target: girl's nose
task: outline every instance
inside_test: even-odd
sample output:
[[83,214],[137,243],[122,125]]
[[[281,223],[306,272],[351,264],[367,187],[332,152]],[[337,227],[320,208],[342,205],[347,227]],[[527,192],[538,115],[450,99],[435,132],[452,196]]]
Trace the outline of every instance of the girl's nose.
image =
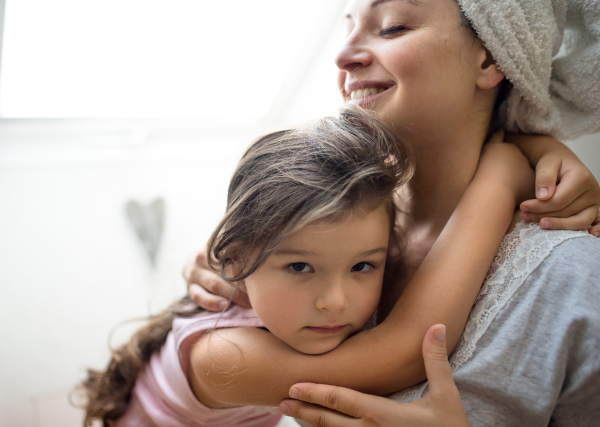
[[360,37],[360,34],[355,31],[349,35],[341,49],[336,56],[336,65],[341,70],[350,73],[362,67],[368,66],[372,61],[372,56],[368,49],[364,46],[364,43]]
[[316,302],[316,307],[320,310],[325,310],[334,313],[339,313],[348,307],[348,302],[342,278],[338,278],[323,287],[322,291],[319,295]]

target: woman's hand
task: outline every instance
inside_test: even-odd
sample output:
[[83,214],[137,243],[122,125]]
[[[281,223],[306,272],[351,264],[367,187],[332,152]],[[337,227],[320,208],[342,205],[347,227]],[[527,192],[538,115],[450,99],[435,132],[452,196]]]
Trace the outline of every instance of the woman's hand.
[[314,426],[323,427],[383,427],[410,426],[461,427],[470,426],[458,391],[452,378],[446,350],[444,325],[434,325],[427,331],[423,343],[423,354],[427,376],[429,381],[429,393],[424,397],[410,404],[396,402],[385,398],[368,395],[344,388],[320,384],[302,383],[294,385],[290,390],[290,396],[297,400],[285,400],[278,406],[282,413],[302,420]]
[[232,283],[223,280],[217,272],[208,267],[206,251],[203,249],[191,254],[184,266],[182,273],[188,287],[188,292],[193,301],[199,306],[207,310],[216,312],[221,311],[227,308],[228,302],[233,294],[232,302],[241,306],[250,307],[250,302],[246,294],[240,291],[234,293],[236,286]]
[[589,230],[590,233],[600,237],[600,217],[598,213],[600,205],[600,186],[591,172],[567,146],[552,138],[533,135],[507,134],[506,139],[518,145],[521,150],[525,153],[536,170],[536,199],[524,201],[521,205],[521,217],[526,220],[539,222],[541,227],[547,229]]

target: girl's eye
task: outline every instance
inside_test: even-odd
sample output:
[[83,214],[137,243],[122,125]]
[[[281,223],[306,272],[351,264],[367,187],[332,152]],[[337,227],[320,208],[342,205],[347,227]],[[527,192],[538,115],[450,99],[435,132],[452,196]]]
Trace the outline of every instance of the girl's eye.
[[297,262],[299,263],[293,263],[288,266],[289,269],[294,273],[307,273],[312,272],[312,269],[309,264],[305,263]]
[[370,270],[375,267],[371,264],[367,262],[360,262],[352,267],[352,272],[362,272],[362,273],[370,271]]
[[405,30],[405,25],[396,25],[383,29],[380,33],[381,36],[396,34]]

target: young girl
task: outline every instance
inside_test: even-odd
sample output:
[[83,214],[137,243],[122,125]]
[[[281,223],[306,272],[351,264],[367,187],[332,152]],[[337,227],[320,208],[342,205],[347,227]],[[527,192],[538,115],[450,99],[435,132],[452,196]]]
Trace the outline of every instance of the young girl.
[[[388,253],[388,247],[400,248],[401,234],[396,228],[393,198],[397,188],[410,178],[413,167],[405,145],[371,113],[352,107],[342,111],[339,119],[323,119],[294,130],[276,132],[260,138],[246,151],[230,183],[226,213],[208,243],[209,262],[230,282],[239,282],[240,291],[247,293],[254,309],[235,307],[226,313],[212,314],[191,307],[188,297],[179,301],[134,335],[129,343],[116,350],[106,372],[90,371],[84,386],[89,396],[85,424],[99,418],[108,426],[274,426],[281,416],[247,405],[276,405],[286,396],[289,386],[299,380],[323,379],[326,372],[340,368],[327,364],[326,354],[363,329],[375,313],[386,277],[393,277],[402,266],[400,252]],[[418,284],[443,279],[451,287],[453,279],[474,283],[469,302],[461,306],[455,322],[462,325],[498,245],[512,217],[513,208],[503,209],[509,199],[512,208],[527,197],[534,178],[527,161],[513,145],[492,143],[487,146],[478,171],[448,227],[448,236],[432,249],[431,262],[452,263],[456,272],[443,268],[437,273],[427,266],[413,281]],[[429,310],[414,297],[410,283],[401,299],[410,307]],[[476,243],[472,233],[457,233],[456,227],[466,220],[478,230]],[[473,256],[454,257],[454,251],[463,252],[467,244]],[[406,322],[408,333],[420,320]],[[266,342],[273,351],[266,356],[263,351]],[[366,332],[359,334],[368,340],[374,338]],[[484,228],[478,218],[489,218]],[[409,379],[412,365],[406,364]]]

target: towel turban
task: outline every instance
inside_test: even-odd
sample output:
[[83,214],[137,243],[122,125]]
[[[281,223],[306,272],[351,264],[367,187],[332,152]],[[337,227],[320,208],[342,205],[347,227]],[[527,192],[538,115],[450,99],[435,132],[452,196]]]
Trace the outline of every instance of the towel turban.
[[571,139],[600,130],[600,0],[458,0],[463,12],[513,87],[500,107],[500,119],[507,130],[551,135],[559,139]]

